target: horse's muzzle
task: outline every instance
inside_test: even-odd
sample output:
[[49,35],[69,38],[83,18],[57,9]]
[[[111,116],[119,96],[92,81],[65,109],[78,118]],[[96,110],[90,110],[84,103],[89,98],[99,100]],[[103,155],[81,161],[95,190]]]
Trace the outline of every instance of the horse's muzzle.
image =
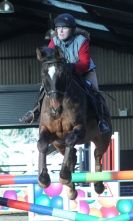
[[63,110],[61,99],[53,98],[51,98],[50,101],[50,113],[52,117],[56,118],[60,116]]

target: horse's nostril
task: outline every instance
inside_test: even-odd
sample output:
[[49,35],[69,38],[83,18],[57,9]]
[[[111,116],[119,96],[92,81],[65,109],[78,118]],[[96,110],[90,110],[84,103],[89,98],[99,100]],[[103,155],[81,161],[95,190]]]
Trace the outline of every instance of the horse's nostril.
[[57,117],[61,114],[63,109],[61,105],[59,107],[55,109],[53,106],[51,109],[51,114],[55,116],[56,117]]
[[52,108],[51,110],[52,114],[56,114],[57,110],[58,109]]

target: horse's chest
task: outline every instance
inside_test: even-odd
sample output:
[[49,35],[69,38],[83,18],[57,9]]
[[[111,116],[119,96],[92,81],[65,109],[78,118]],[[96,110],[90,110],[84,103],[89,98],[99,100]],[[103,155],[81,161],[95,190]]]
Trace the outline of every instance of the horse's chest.
[[54,120],[49,122],[49,128],[48,128],[51,133],[55,133],[56,135],[60,137],[65,135],[66,134],[70,131],[72,130],[73,126],[72,122],[68,121],[70,120],[62,119],[57,119],[59,120]]

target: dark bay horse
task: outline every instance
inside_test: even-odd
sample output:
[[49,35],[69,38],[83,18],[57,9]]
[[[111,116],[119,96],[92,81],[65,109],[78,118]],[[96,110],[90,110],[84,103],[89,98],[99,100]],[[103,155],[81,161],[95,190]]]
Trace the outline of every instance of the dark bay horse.
[[[60,52],[59,48],[52,49],[47,47],[42,49],[37,49],[37,57],[42,63],[41,75],[43,84],[44,86],[45,94],[42,105],[41,112],[39,127],[39,138],[38,142],[39,158],[39,184],[44,187],[48,187],[50,184],[50,177],[48,173],[46,158],[48,149],[50,143],[64,156],[60,172],[60,182],[68,186],[69,187],[69,191],[68,195],[70,199],[75,199],[77,195],[75,188],[75,184],[71,182],[71,174],[74,170],[77,161],[75,145],[78,144],[88,143],[91,141],[95,143],[96,147],[94,154],[95,160],[95,170],[98,172],[102,171],[101,159],[103,155],[106,151],[108,147],[111,137],[111,132],[104,134],[100,134],[98,129],[96,116],[91,105],[89,105],[88,96],[83,89],[79,83],[78,77],[74,75],[68,67]],[[104,186],[102,180],[94,183],[95,191],[99,194],[104,191]],[[106,117],[111,129],[111,123],[110,116],[108,114]]]

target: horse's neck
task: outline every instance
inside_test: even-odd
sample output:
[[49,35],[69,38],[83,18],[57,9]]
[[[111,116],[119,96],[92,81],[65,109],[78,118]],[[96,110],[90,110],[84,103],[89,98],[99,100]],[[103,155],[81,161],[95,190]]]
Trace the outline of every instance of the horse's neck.
[[82,90],[79,85],[75,82],[73,82],[72,81],[71,86],[67,92],[67,96],[69,97],[71,101],[77,101],[81,102],[81,97],[83,101],[84,97],[84,95]]

